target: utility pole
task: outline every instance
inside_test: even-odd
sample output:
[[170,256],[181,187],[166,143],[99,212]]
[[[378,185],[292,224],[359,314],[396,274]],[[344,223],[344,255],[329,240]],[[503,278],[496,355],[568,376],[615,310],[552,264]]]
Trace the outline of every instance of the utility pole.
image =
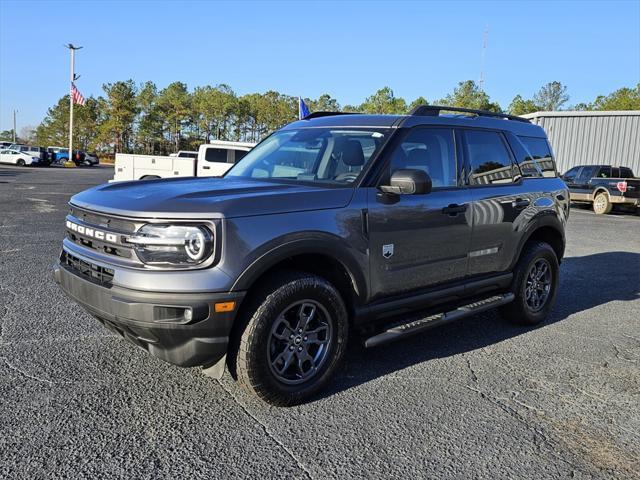
[[487,43],[489,31],[489,26],[487,25],[484,32],[483,37],[483,42],[481,58],[481,68],[479,82],[479,89],[483,91],[484,83],[485,79],[484,78],[485,58],[486,54]]
[[16,128],[16,116],[17,110],[14,109],[13,112],[13,143],[16,143],[17,137]]
[[79,46],[75,46],[70,43],[64,47],[70,50],[71,57],[70,80],[70,111],[69,134],[69,156],[68,161],[71,162],[72,161],[73,151],[72,147],[73,145],[73,110],[74,104],[72,92],[74,82],[77,78],[75,74],[75,51],[80,49],[84,47]]

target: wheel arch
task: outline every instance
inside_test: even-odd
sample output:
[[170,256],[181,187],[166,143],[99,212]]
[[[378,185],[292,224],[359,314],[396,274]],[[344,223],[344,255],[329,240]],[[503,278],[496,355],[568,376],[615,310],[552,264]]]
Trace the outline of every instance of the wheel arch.
[[356,304],[360,304],[367,294],[367,287],[365,275],[357,260],[348,253],[347,247],[337,240],[329,241],[312,240],[308,241],[301,240],[282,244],[269,250],[254,261],[240,274],[232,286],[231,291],[250,291],[258,285],[260,281],[280,270],[297,270],[318,275],[329,281],[337,288],[344,300],[351,317]]
[[518,254],[514,259],[511,268],[513,268],[521,256],[525,245],[531,241],[540,241],[549,244],[553,249],[556,254],[559,263],[561,263],[565,250],[565,240],[564,227],[557,217],[549,215],[538,219],[528,230],[521,240],[518,249]]
[[592,196],[592,200],[595,200],[596,196],[600,193],[604,193],[608,196],[606,197],[610,197],[611,195],[609,191],[606,187],[602,186],[599,186],[594,190]]

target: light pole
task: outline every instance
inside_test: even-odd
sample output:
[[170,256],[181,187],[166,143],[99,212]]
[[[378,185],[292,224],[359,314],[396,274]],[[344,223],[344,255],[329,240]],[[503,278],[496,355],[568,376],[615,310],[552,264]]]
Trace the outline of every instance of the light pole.
[[70,50],[71,57],[70,80],[70,111],[69,134],[69,156],[68,161],[71,162],[73,153],[72,147],[73,139],[73,108],[74,104],[72,91],[73,89],[73,84],[76,79],[74,67],[75,67],[75,51],[80,49],[84,47],[79,46],[75,46],[70,43],[64,47]]
[[16,128],[16,116],[17,110],[14,109],[13,112],[13,143],[16,143],[17,137]]

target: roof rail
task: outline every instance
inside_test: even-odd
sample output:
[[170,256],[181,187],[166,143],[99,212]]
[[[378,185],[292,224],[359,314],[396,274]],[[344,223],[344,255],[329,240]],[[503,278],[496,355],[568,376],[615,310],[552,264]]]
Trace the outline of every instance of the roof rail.
[[419,105],[412,109],[409,115],[416,116],[439,116],[441,111],[447,111],[469,113],[478,116],[499,118],[530,123],[528,119],[522,117],[511,115],[504,113],[499,113],[482,110],[464,108],[460,107],[429,105]]
[[341,112],[321,111],[317,111],[319,112],[314,112],[302,118],[302,120],[304,120],[321,117],[339,115],[348,115],[356,113],[357,112]]

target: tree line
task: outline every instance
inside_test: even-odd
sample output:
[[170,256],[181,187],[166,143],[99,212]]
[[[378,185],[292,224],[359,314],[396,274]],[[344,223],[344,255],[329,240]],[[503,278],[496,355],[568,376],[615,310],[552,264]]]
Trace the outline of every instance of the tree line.
[[[74,105],[74,145],[88,151],[145,153],[150,154],[167,153],[179,150],[196,150],[199,145],[215,139],[256,142],[271,132],[296,119],[298,114],[298,98],[274,91],[238,96],[227,84],[197,87],[190,91],[184,82],[175,82],[160,90],[150,81],[138,85],[132,80],[103,84],[104,95],[87,98],[84,106]],[[384,87],[365,99],[360,105],[342,105],[328,93],[315,99],[305,98],[310,111],[336,111],[389,114],[405,114],[416,106],[430,103],[425,97],[419,97],[410,102],[395,96],[391,87]],[[49,109],[43,121],[23,140],[43,146],[55,145],[64,146],[68,143],[69,96],[65,95]],[[564,109],[570,99],[565,86],[555,80],[543,86],[529,99],[517,94],[505,111],[510,114],[520,115],[537,111]],[[432,104],[461,107],[502,112],[502,108],[471,79],[459,83],[453,91],[442,99],[432,100]],[[634,88],[621,88],[608,95],[599,96],[591,102],[574,105],[568,108],[582,110],[640,110],[640,83]],[[10,138],[11,132],[1,132],[0,136]]]

